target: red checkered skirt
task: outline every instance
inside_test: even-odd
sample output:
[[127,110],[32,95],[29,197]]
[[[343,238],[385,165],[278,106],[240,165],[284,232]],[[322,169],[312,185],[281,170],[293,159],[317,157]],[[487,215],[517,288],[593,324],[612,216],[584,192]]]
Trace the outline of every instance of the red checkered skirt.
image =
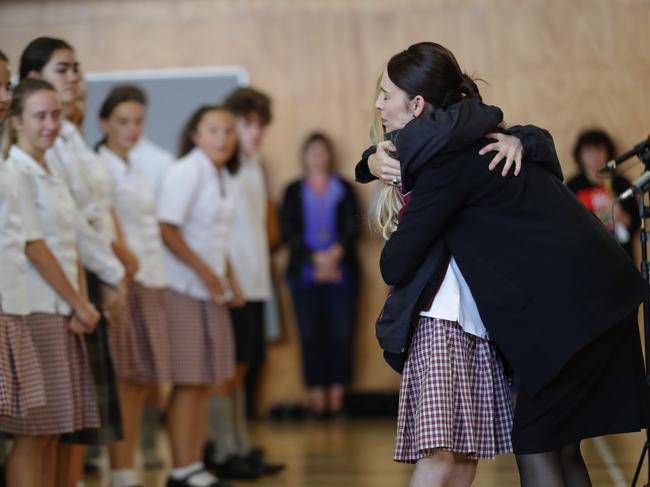
[[182,385],[217,385],[233,377],[235,372],[235,353],[233,332],[228,308],[211,301],[199,300],[168,289],[166,299],[171,355],[172,383]]
[[111,346],[117,376],[121,379],[143,384],[157,384],[169,382],[171,378],[170,347],[166,307],[166,290],[161,288],[149,288],[133,282],[129,287],[126,306],[118,316],[111,320],[110,334]]
[[33,341],[24,317],[20,316],[5,314],[0,309],[0,416],[25,416],[28,410],[45,404],[45,391],[41,367]]
[[43,375],[45,394],[45,404],[31,409],[25,417],[0,417],[0,431],[21,435],[54,435],[71,432],[81,429],[99,427],[100,423],[96,399],[96,395],[92,372],[84,339],[68,331],[68,317],[54,314],[34,313],[26,317],[26,322],[34,344]]
[[400,391],[397,434],[394,458],[397,462],[414,463],[418,460],[432,455],[436,449],[464,454],[473,459],[493,458],[498,454],[512,452],[511,437],[513,411],[508,387],[502,366],[493,348],[488,341],[466,333],[457,322],[421,317],[412,340],[408,357],[404,367]]

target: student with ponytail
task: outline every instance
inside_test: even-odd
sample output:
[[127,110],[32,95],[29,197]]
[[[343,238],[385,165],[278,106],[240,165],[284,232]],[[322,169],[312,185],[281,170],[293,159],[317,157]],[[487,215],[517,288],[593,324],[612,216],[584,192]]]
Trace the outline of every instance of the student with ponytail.
[[25,417],[0,417],[0,430],[15,434],[15,443],[8,464],[8,485],[33,486],[51,485],[56,477],[56,454],[59,435],[99,425],[95,388],[84,336],[93,330],[99,319],[99,314],[86,297],[77,248],[77,210],[66,185],[46,162],[45,153],[53,144],[59,132],[62,109],[57,93],[49,83],[39,80],[25,80],[16,88],[8,117],[11,146],[9,150],[7,164],[16,181],[16,192],[19,196],[26,255],[29,262],[27,269],[27,295],[30,313],[27,317],[27,324],[34,343],[43,374],[45,389],[45,404],[31,409]]

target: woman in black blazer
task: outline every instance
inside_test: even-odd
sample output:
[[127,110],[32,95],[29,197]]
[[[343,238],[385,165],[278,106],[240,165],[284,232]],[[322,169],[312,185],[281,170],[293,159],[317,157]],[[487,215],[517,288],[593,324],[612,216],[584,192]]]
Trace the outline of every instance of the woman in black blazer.
[[525,164],[519,176],[491,177],[485,157],[477,152],[487,141],[467,138],[461,147],[441,147],[436,138],[436,122],[429,116],[432,108],[444,108],[466,99],[481,98],[474,82],[462,72],[451,52],[435,43],[419,43],[392,58],[384,74],[395,87],[379,108],[387,131],[395,143],[406,192],[412,189],[411,200],[381,255],[381,272],[388,285],[404,286],[414,277],[431,249],[441,238],[456,260],[474,296],[485,327],[523,383],[515,411],[512,438],[523,486],[590,486],[589,476],[579,451],[580,440],[594,436],[639,430],[648,426],[650,396],[645,378],[635,311],[649,291],[631,260],[607,231],[563,185],[560,165],[556,158],[545,165]]
[[284,240],[290,245],[290,256],[287,277],[292,293],[301,340],[305,381],[310,391],[311,405],[316,414],[336,414],[342,411],[345,388],[351,382],[352,374],[353,329],[356,316],[358,281],[358,266],[355,247],[358,230],[357,203],[351,185],[334,172],[334,149],[329,137],[321,133],[312,133],[304,142],[302,152],[304,176],[287,187],[282,205],[282,228]]

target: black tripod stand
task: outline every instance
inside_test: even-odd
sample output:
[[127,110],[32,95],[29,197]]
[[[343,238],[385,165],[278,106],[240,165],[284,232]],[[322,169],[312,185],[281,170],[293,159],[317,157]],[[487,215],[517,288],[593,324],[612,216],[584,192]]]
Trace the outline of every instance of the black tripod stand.
[[[645,281],[650,284],[650,265],[648,261],[648,248],[649,234],[646,230],[646,219],[650,217],[650,206],[646,206],[646,195],[650,190],[650,182],[643,178],[650,169],[650,150],[646,143],[641,150],[635,151],[635,155],[639,157],[644,164],[646,172],[638,181],[642,183],[633,186],[638,195],[638,208],[640,219],[641,261],[641,272]],[[643,316],[645,351],[645,366],[647,383],[650,385],[650,296],[646,295],[643,304]],[[646,455],[648,455],[650,446],[650,430],[646,429],[646,440],[641,453],[632,482],[631,486],[636,487]],[[648,482],[650,482],[650,459],[648,462]],[[644,487],[648,487],[650,484],[646,483]]]

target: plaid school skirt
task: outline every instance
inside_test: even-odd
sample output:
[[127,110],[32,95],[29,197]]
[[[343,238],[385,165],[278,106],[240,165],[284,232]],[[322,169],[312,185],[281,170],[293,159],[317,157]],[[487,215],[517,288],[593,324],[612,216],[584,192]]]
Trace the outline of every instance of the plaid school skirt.
[[397,462],[414,463],[420,459],[432,456],[437,449],[464,454],[471,459],[486,459],[512,451],[511,436],[513,410],[508,387],[502,366],[493,348],[488,341],[464,332],[459,323],[425,317],[421,317],[411,343],[409,354],[404,368],[400,390],[397,434],[394,458]]
[[45,390],[46,404],[30,409],[26,417],[0,417],[0,431],[21,435],[56,435],[86,428],[99,426],[99,417],[92,371],[84,337],[73,334],[68,331],[69,317],[54,314],[34,313],[25,318],[41,365]]
[[0,416],[25,416],[29,409],[45,405],[45,391],[41,366],[25,317],[5,314],[0,310]]
[[228,308],[211,301],[200,300],[168,289],[166,303],[171,355],[171,379],[173,384],[184,385],[217,385],[233,377],[235,372],[235,349],[233,332]]
[[142,384],[159,384],[169,382],[171,378],[171,366],[170,347],[166,306],[166,290],[146,287],[133,282],[128,288],[127,304],[121,315],[114,320],[110,330],[111,344],[117,376],[121,379]]

